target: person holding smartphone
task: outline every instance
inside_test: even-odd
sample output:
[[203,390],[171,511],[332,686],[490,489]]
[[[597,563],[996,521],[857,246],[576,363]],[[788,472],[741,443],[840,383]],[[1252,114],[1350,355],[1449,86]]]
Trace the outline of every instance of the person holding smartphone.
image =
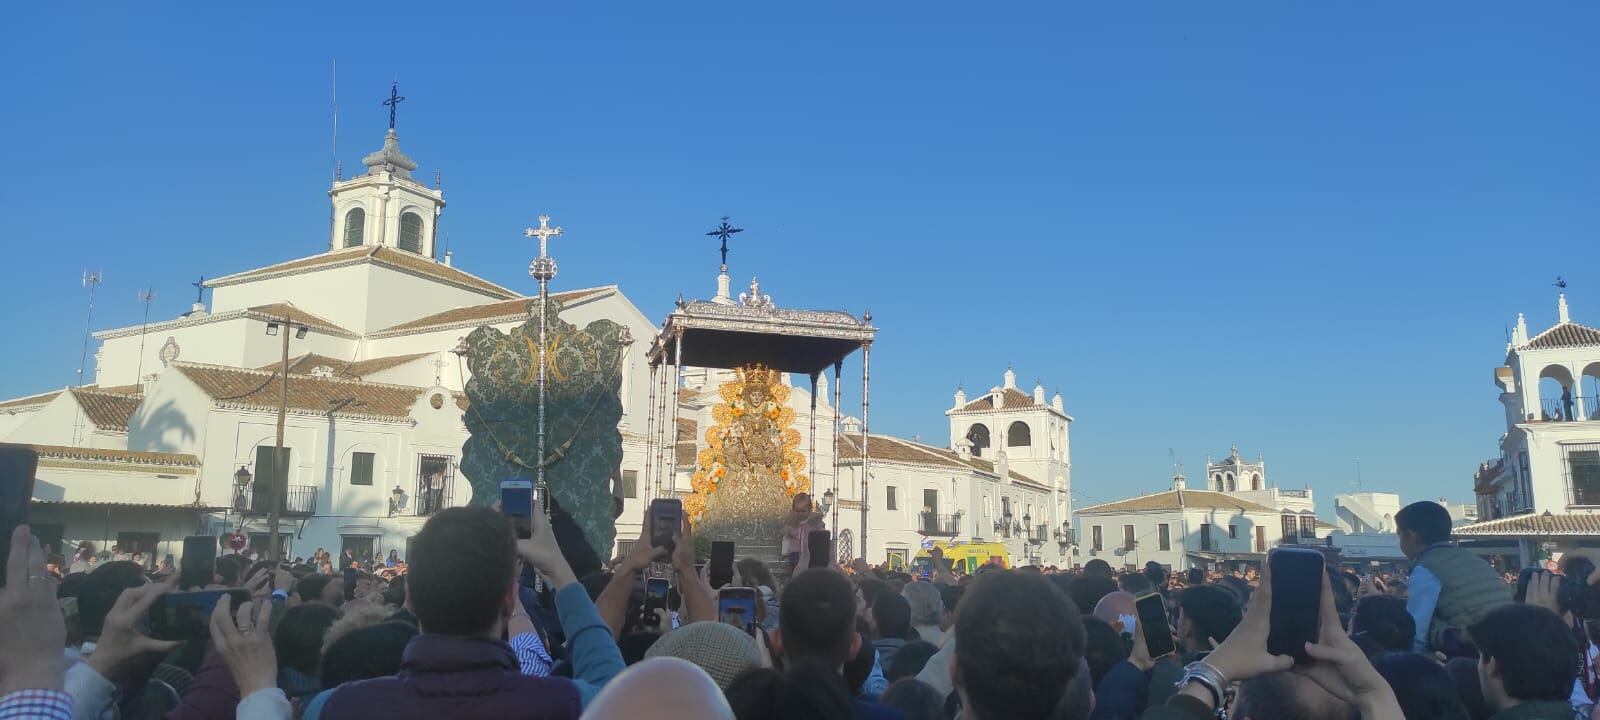
[[[655,563],[670,558],[667,550],[652,543],[651,539],[655,534],[654,522],[648,508],[641,524],[641,534],[628,555],[622,558],[614,569],[611,579],[595,603],[600,615],[611,630],[615,639],[636,624],[629,617],[629,605],[638,575]],[[694,570],[694,539],[688,523],[683,522],[670,556],[682,605],[684,624],[715,619],[717,615],[717,595]]]

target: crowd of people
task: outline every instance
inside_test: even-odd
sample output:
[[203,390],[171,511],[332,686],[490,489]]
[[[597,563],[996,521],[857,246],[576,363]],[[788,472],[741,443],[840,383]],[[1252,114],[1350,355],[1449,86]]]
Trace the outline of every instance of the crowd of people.
[[[728,587],[754,589],[756,622],[729,624],[705,570],[697,566],[691,527],[685,524],[667,546],[655,546],[650,518],[627,556],[602,564],[567,516],[534,514],[531,537],[519,539],[505,516],[487,507],[450,508],[430,518],[411,544],[404,573],[386,577],[364,567],[358,586],[347,590],[320,553],[307,561],[280,563],[227,554],[217,559],[214,586],[241,590],[218,600],[205,637],[171,641],[153,636],[146,616],[178,581],[128,560],[107,560],[59,577],[25,525],[13,535],[0,606],[0,718],[141,718],[275,720],[331,718],[732,718],[1036,720],[1242,718],[1503,720],[1593,718],[1600,618],[1587,621],[1584,594],[1600,577],[1592,551],[1566,552],[1561,575],[1543,570],[1522,574],[1511,585],[1479,557],[1450,543],[1448,513],[1433,503],[1416,503],[1396,517],[1410,576],[1359,576],[1330,566],[1306,597],[1318,597],[1316,639],[1290,655],[1269,653],[1275,594],[1271,558],[1256,572],[1172,576],[1158,564],[1119,573],[1099,559],[1073,572],[991,566],[960,577],[936,553],[929,573],[918,576],[855,564],[811,567],[808,546],[799,542],[792,564],[739,559]],[[1159,596],[1174,652],[1153,653],[1137,604]],[[671,580],[665,607],[652,606],[647,578]]]

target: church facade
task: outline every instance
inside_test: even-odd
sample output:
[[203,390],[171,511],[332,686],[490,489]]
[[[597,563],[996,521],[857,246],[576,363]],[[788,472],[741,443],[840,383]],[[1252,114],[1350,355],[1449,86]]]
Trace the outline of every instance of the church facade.
[[[212,296],[178,317],[96,332],[95,383],[0,402],[0,441],[32,444],[42,456],[30,515],[43,542],[67,554],[79,541],[143,554],[147,563],[180,551],[185,535],[241,532],[260,550],[268,543],[267,476],[282,478],[279,530],[289,557],[306,557],[319,548],[369,557],[399,550],[434,512],[475,501],[459,467],[470,408],[462,391],[471,373],[455,349],[472,329],[487,324],[505,332],[531,319],[529,295],[459,269],[436,241],[445,203],[443,192],[412,177],[417,168],[392,127],[360,176],[336,181],[329,192],[333,220],[325,252],[204,280]],[[862,496],[860,437],[855,419],[835,414],[824,379],[817,403],[818,429],[811,480],[818,498],[831,489],[841,553],[908,562],[929,542],[1003,542],[1011,564],[1068,564],[1070,540],[1068,423],[1060,396],[1046,403],[1041,386],[1025,395],[1009,370],[1002,385],[970,402],[958,394],[947,448],[874,433],[868,440],[871,473]],[[686,370],[670,488],[649,482],[646,442],[650,375],[642,343],[632,345],[621,370],[623,460],[611,489],[621,504],[615,553],[635,540],[649,499],[690,493],[698,428],[706,427],[720,378],[715,371]],[[653,338],[660,329],[615,286],[553,291],[565,320],[579,326],[604,318],[622,324],[634,338]],[[809,425],[810,388],[795,387],[788,401]],[[271,466],[281,406],[287,468]],[[857,546],[865,506],[869,547]],[[991,440],[979,447],[970,439],[981,425]],[[724,268],[717,294],[727,296],[729,282]]]

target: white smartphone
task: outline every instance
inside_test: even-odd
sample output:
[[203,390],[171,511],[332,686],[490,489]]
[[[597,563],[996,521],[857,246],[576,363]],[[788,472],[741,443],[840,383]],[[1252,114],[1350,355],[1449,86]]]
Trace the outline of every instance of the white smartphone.
[[500,482],[500,499],[502,512],[511,519],[516,530],[517,537],[523,539],[530,538],[532,534],[532,514],[535,510],[535,493],[532,481],[524,479],[510,479]]

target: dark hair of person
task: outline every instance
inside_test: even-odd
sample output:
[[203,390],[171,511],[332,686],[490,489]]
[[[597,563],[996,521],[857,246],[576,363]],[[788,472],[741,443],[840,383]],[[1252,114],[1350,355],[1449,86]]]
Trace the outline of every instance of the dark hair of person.
[[1095,558],[1089,561],[1083,566],[1082,573],[1085,576],[1095,576],[1108,578],[1112,578],[1114,573],[1108,562],[1102,559]]
[[619,651],[623,658],[625,665],[631,666],[643,660],[648,650],[663,636],[659,633],[650,631],[637,631],[621,637],[617,643]]
[[335,576],[314,574],[302,578],[295,583],[294,590],[303,604],[318,601],[328,585],[332,582]]
[[413,540],[409,565],[408,602],[425,633],[462,636],[476,635],[493,626],[500,618],[513,578],[517,556],[515,538],[510,522],[504,515],[486,507],[466,506],[445,509],[429,519]]
[[877,639],[908,639],[912,637],[911,611],[909,602],[901,593],[879,593],[871,607],[871,611],[877,630]]
[[1565,700],[1570,696],[1577,672],[1578,647],[1572,633],[1559,616],[1545,608],[1522,604],[1508,604],[1492,610],[1469,628],[1469,635],[1478,648],[1483,662],[1495,659],[1507,696],[1518,701]]
[[763,586],[775,592],[780,588],[770,570],[765,563],[755,557],[746,557],[737,561],[735,565],[740,575],[748,586],[757,587]]
[[337,639],[325,649],[321,660],[320,677],[323,689],[331,689],[350,681],[392,676],[400,671],[405,646],[420,633],[416,626],[404,622],[387,621],[382,623],[354,630]]
[[921,672],[930,658],[939,651],[939,647],[930,642],[922,640],[916,640],[904,644],[900,649],[896,651],[889,665],[884,671],[886,679],[892,682],[905,677],[914,677]]
[[1095,575],[1084,575],[1072,580],[1068,586],[1068,595],[1075,609],[1084,614],[1092,613],[1099,601],[1109,594],[1118,591],[1117,583],[1109,577],[1103,577]]
[[1166,569],[1154,560],[1146,563],[1143,569],[1143,573],[1151,582],[1153,586],[1158,588],[1163,587],[1166,583],[1169,575]]
[[1379,655],[1373,662],[1374,667],[1389,684],[1395,695],[1404,717],[1408,719],[1447,720],[1468,720],[1467,712],[1456,692],[1448,671],[1433,658],[1410,652],[1393,652]]
[[737,676],[724,692],[737,720],[851,720],[854,716],[854,707],[842,681],[830,666],[814,662],[802,661],[785,673],[770,669],[754,669]]
[[779,626],[784,657],[792,662],[802,659],[816,659],[834,667],[850,657],[850,647],[856,626],[855,598],[850,582],[837,572],[811,571],[794,576],[785,586],[781,594]]
[[1128,644],[1119,632],[1109,624],[1097,617],[1090,615],[1083,618],[1086,639],[1084,653],[1084,658],[1090,673],[1092,685],[1098,687],[1101,681],[1111,668],[1129,656]]
[[1488,720],[1495,712],[1486,700],[1482,692],[1481,679],[1478,672],[1478,663],[1474,658],[1458,657],[1450,660],[1444,667],[1452,682],[1453,689],[1466,712],[1469,720]]
[[1326,693],[1307,677],[1289,672],[1273,672],[1247,679],[1238,685],[1238,698],[1228,717],[1259,719],[1270,718],[1274,720],[1355,720],[1358,716],[1350,705]]
[[860,580],[855,584],[865,603],[865,607],[869,609],[873,607],[879,594],[887,594],[895,592],[890,584],[882,580],[868,577]]
[[957,648],[956,681],[971,709],[978,717],[1029,720],[1049,718],[1081,664],[1086,634],[1076,606],[1040,575],[1000,572],[983,575],[972,584],[958,610],[955,625]]
[[843,674],[846,686],[853,696],[859,696],[864,686],[876,667],[877,656],[875,646],[867,640],[871,635],[871,626],[865,620],[857,619],[855,631],[862,639],[854,656],[848,659],[843,666]]
[[233,587],[241,585],[243,572],[250,566],[250,561],[242,555],[233,554],[218,557],[215,564],[216,573],[219,577],[222,585]]
[[1052,716],[1052,720],[1088,720],[1093,709],[1093,692],[1096,685],[1091,683],[1091,674],[1086,664],[1081,661],[1079,671],[1075,674],[1067,690]]
[[907,720],[944,720],[944,698],[930,685],[909,677],[892,682],[880,698],[879,704],[899,710]]
[[1247,604],[1253,591],[1248,582],[1241,578],[1231,575],[1225,575],[1219,581],[1218,586],[1222,587],[1233,593],[1238,603],[1242,606]]
[[309,675],[317,676],[324,637],[331,626],[342,615],[338,609],[318,603],[305,603],[289,609],[275,623],[272,638],[279,668],[290,668]]
[[1142,574],[1136,573],[1125,573],[1116,579],[1117,585],[1120,590],[1136,596],[1145,595],[1152,591],[1154,586],[1149,579]]
[[1177,596],[1177,604],[1184,616],[1192,623],[1199,642],[1203,644],[1209,638],[1221,643],[1242,620],[1242,611],[1237,598],[1233,592],[1215,585],[1199,585],[1186,588]]
[[399,607],[404,605],[406,597],[406,575],[398,575],[391,579],[382,596],[385,603]]
[[955,586],[940,584],[935,584],[936,588],[938,588],[942,601],[947,612],[954,613],[965,590],[965,586],[959,585]]
[[1440,504],[1430,501],[1418,501],[1405,506],[1393,517],[1399,532],[1411,531],[1416,533],[1421,541],[1427,544],[1442,542],[1450,539],[1452,522],[1449,512]]
[[131,561],[111,561],[102,564],[89,573],[78,589],[78,616],[81,631],[87,636],[97,636],[102,631],[105,618],[122,593],[126,590],[143,586],[148,582],[142,567]]
[[1379,595],[1370,595],[1357,602],[1351,616],[1350,631],[1352,636],[1359,636],[1384,651],[1399,652],[1410,652],[1415,640],[1415,620],[1406,610],[1406,600],[1395,596]]

